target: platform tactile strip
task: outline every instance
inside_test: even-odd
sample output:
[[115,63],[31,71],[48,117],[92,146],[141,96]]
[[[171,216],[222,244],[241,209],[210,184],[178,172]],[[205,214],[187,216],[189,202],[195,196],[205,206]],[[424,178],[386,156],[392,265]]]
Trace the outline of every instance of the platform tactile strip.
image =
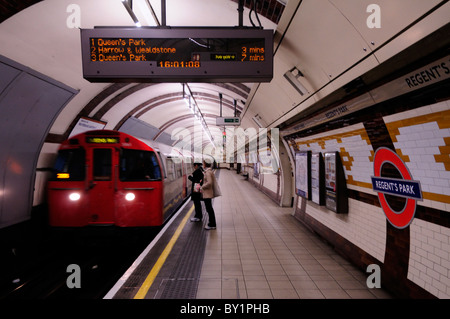
[[164,278],[160,288],[155,298],[164,299],[195,299],[200,275],[203,261],[206,239],[206,232],[203,228],[202,222],[192,225],[189,230],[180,236],[179,241],[185,243],[179,256],[175,266],[169,278]]

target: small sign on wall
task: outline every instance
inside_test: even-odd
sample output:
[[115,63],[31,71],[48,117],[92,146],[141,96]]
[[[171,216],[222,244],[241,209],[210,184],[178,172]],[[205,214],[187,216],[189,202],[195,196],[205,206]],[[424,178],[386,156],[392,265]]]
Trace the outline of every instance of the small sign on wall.
[[346,184],[345,174],[343,170],[342,163],[340,157],[339,152],[326,152],[325,155],[325,189],[326,193],[325,204],[327,208],[337,213],[348,213],[348,198]]
[[325,194],[324,171],[324,166],[322,153],[315,153],[311,155],[311,197],[313,202],[320,205],[325,205]]
[[300,152],[296,153],[296,194],[305,198],[309,200],[311,199],[311,154],[310,150],[305,152]]
[[84,133],[84,132],[92,130],[101,130],[106,126],[106,122],[98,121],[91,119],[83,117],[82,117],[78,120],[77,124],[74,127],[69,137],[69,138],[78,134]]

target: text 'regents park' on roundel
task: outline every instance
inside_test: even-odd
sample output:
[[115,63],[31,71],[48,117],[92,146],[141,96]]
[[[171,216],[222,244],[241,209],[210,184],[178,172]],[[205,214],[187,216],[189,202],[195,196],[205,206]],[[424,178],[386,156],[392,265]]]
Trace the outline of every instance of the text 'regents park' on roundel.
[[[378,193],[379,202],[389,222],[395,227],[401,229],[406,228],[412,221],[414,217],[416,209],[416,202],[423,199],[419,181],[414,181],[410,172],[401,158],[393,150],[382,147],[377,149],[374,159],[374,176],[372,176],[372,182],[373,190]],[[406,203],[404,207],[401,211],[395,211],[389,204],[385,195],[389,195],[406,198]],[[402,179],[390,178],[381,176],[383,165],[389,163],[395,167],[402,177]]]

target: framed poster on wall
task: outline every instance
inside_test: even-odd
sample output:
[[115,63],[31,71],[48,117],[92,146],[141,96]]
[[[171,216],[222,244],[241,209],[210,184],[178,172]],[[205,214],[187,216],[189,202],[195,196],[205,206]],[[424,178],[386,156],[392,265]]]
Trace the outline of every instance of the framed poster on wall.
[[340,157],[339,152],[329,152],[325,154],[325,189],[326,193],[325,204],[327,208],[337,213],[348,213],[348,200],[346,186],[346,182],[345,175]]
[[325,205],[325,188],[324,169],[324,165],[322,153],[313,153],[311,156],[311,198],[313,202],[319,205]]
[[81,117],[70,133],[69,138],[75,135],[86,132],[86,131],[95,130],[103,130],[107,123],[102,121],[99,121],[85,117]]
[[326,207],[331,210],[335,212],[337,211],[337,207],[336,184],[336,153],[325,153],[325,175],[326,197]]
[[311,151],[305,151],[303,152],[297,152],[296,155],[296,194],[305,198],[309,200],[311,199]]

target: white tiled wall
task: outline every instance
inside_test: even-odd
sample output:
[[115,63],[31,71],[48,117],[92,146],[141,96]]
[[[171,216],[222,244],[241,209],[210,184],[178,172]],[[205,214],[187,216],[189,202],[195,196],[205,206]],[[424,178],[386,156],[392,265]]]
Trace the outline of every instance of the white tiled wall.
[[[323,224],[371,255],[382,263],[384,260],[386,241],[386,218],[381,208],[355,200],[349,199],[349,214],[337,215],[327,209],[323,206],[319,206],[313,203],[309,203],[306,207],[306,213]],[[299,197],[299,208],[301,204],[300,201],[305,199]]]
[[400,134],[397,138],[398,142],[394,143],[395,147],[402,150],[403,155],[408,155],[410,159],[408,166],[412,175],[417,179],[420,179],[423,191],[442,194],[450,195],[450,172],[446,171],[443,163],[437,163],[434,156],[440,154],[439,146],[445,146],[444,135],[450,136],[450,129],[440,129],[436,122],[415,125],[399,128]]
[[450,229],[418,219],[414,219],[411,225],[411,243],[408,274],[408,279],[414,282],[437,297],[450,299]]
[[[414,179],[420,181],[423,192],[447,196],[447,199],[443,199],[433,202],[425,200],[422,205],[439,209],[450,211],[450,170],[445,167],[444,163],[436,160],[436,156],[442,155],[441,147],[443,150],[449,145],[446,145],[446,139],[450,139],[450,101],[445,101],[439,103],[385,117],[384,120],[387,125],[395,122],[399,132],[394,134],[397,141],[394,141],[395,148],[401,151],[403,155],[408,157],[407,165]],[[411,123],[417,118],[417,124]],[[406,120],[409,122],[402,124]],[[429,121],[425,120],[429,117]]]
[[278,181],[278,176],[275,174],[263,174],[263,186],[269,190],[274,193],[277,193]]

